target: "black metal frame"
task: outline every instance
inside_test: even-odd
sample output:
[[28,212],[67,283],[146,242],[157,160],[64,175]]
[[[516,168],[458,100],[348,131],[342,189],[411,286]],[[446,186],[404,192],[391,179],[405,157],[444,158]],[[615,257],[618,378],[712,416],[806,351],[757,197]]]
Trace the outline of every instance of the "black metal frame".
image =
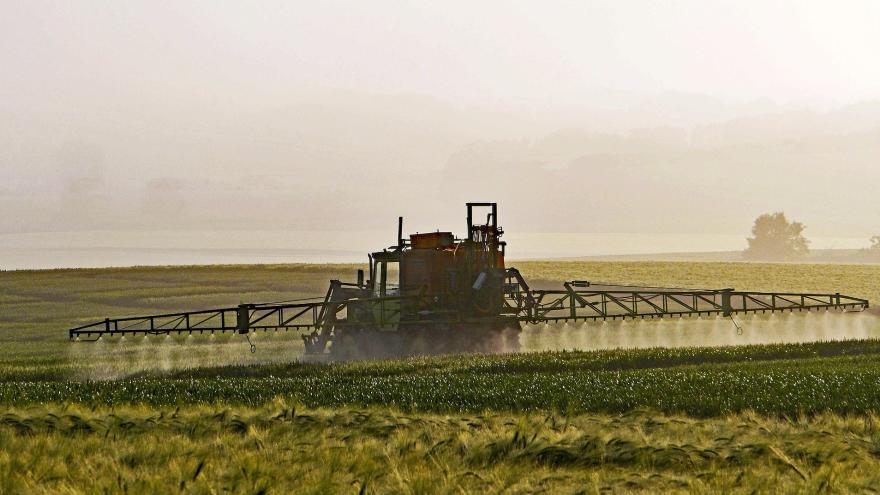
[[110,318],[69,329],[69,339],[76,339],[108,336],[225,333],[247,333],[251,331],[289,330],[312,331],[321,329],[328,320],[326,312],[333,311],[336,318],[329,319],[336,327],[349,324],[338,320],[345,317],[348,306],[354,303],[366,305],[368,310],[382,317],[373,323],[381,328],[400,322],[402,301],[412,299],[415,304],[420,297],[404,298],[396,297],[387,297],[338,301],[324,301],[289,304],[245,304],[234,307],[133,317]]
[[[739,313],[785,312],[835,309],[861,311],[870,307],[867,300],[839,294],[771,292],[742,292],[729,289],[714,290],[646,289],[642,290],[617,288],[602,290],[579,286],[577,282],[565,283],[565,290],[532,290],[513,282],[508,284],[501,314],[525,323],[653,318],[712,315],[728,316]],[[88,339],[106,336],[191,334],[262,331],[317,331],[331,321],[334,326],[351,325],[344,320],[346,308],[353,303],[366,305],[368,310],[380,318],[372,323],[379,328],[403,324],[414,324],[424,320],[402,318],[401,309],[405,304],[431,303],[417,297],[389,297],[283,304],[246,304],[235,307],[134,317],[107,319],[69,329],[69,339]],[[464,319],[448,314],[452,321],[474,322],[493,318]],[[334,318],[327,319],[326,311],[334,311]]]
[[529,292],[535,303],[528,308],[515,298],[506,300],[506,308],[520,316],[522,320],[534,323],[560,321],[577,321],[619,319],[631,318],[635,319],[711,315],[730,316],[734,314],[745,313],[809,311],[827,309],[835,309],[860,311],[869,308],[868,300],[837,294],[750,292],[743,292],[726,289],[720,290],[625,290],[621,289],[601,290],[575,290],[568,283],[566,291],[538,290]]

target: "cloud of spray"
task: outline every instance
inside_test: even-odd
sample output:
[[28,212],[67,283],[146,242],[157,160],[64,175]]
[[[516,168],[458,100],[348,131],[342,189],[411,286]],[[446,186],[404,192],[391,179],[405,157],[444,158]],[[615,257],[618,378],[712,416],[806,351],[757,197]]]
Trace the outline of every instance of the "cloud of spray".
[[256,352],[250,353],[250,345],[244,335],[224,335],[173,337],[166,336],[128,337],[113,339],[102,339],[97,342],[69,346],[68,356],[71,361],[79,364],[74,379],[89,380],[113,380],[148,373],[160,373],[193,368],[235,365],[250,365],[293,362],[303,356],[303,345],[298,333],[268,332],[249,336],[256,347]]
[[759,315],[735,315],[736,319],[743,331],[739,332],[733,322],[728,318],[714,316],[652,320],[636,320],[564,324],[530,325],[524,328],[521,338],[522,350],[528,352],[551,350],[594,350],[620,348],[677,347],[700,347],[841,340],[880,338],[880,318],[869,313],[841,314],[836,312],[802,313]]
[[[836,312],[757,315],[736,315],[741,333],[729,318],[703,317],[595,322],[586,323],[526,325],[518,336],[513,329],[467,346],[459,345],[444,346],[423,344],[421,351],[413,348],[415,355],[467,351],[485,353],[530,352],[568,350],[596,350],[620,348],[679,347],[701,347],[880,338],[880,315],[870,313],[846,314]],[[302,360],[304,355],[302,341],[297,333],[253,333],[250,338],[256,346],[256,353],[251,353],[247,339],[240,335],[104,339],[96,343],[70,346],[69,357],[72,362],[80,363],[75,379],[111,380],[144,374],[205,367],[286,363]],[[389,353],[374,349],[365,349],[349,359],[387,358]]]

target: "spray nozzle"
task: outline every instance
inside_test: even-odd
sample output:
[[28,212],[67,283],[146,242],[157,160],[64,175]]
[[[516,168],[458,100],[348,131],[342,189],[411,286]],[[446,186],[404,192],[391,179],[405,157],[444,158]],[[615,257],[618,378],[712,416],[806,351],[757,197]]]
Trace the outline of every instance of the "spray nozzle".
[[736,320],[733,315],[729,316],[736,329],[736,334],[738,335],[742,335],[743,333],[743,329],[741,325]]

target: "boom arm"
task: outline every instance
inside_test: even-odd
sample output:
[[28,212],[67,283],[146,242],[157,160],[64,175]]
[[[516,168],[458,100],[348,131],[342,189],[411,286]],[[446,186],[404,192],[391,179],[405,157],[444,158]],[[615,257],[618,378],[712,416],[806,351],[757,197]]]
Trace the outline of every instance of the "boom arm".
[[523,322],[579,321],[636,318],[661,318],[666,317],[712,315],[729,316],[740,313],[790,312],[835,309],[861,311],[870,307],[867,300],[839,294],[764,292],[743,292],[730,289],[711,290],[653,289],[619,288],[578,290],[570,283],[565,283],[566,290],[544,290],[530,291],[536,303],[531,307],[509,304],[508,308],[515,311]]
[[[834,293],[745,292],[728,289],[709,290],[705,289],[641,288],[622,286],[592,286],[585,282],[568,282],[564,284],[565,290],[535,290],[529,288],[515,270],[509,270],[502,314],[525,323],[712,315],[728,316],[739,313],[811,311],[835,309],[861,312],[869,307],[868,300]],[[344,316],[349,305],[355,302],[375,314],[398,323],[418,323],[420,315],[400,315],[399,310],[405,298],[399,297],[337,299],[329,296],[322,301],[285,304],[250,304],[207,310],[110,319],[87,324],[69,330],[70,340],[93,339],[108,336],[187,334],[290,330],[318,332],[324,345],[330,339],[333,329],[347,324]],[[493,317],[471,318],[467,322],[489,321]],[[381,327],[388,322],[376,321]]]

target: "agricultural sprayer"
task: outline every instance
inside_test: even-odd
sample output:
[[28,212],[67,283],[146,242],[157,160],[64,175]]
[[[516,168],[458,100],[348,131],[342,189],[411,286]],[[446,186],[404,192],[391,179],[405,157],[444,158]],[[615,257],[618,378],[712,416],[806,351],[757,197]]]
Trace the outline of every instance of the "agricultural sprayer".
[[862,311],[870,306],[867,300],[835,293],[745,292],[730,288],[689,289],[598,284],[583,280],[568,281],[556,290],[532,289],[517,269],[505,266],[505,248],[495,203],[467,203],[467,234],[459,239],[450,232],[419,233],[403,238],[403,218],[399,219],[396,245],[368,255],[370,271],[358,270],[356,282],[331,281],[325,296],[316,300],[281,303],[255,303],[217,309],[107,319],[68,330],[71,340],[95,340],[105,336],[196,334],[233,332],[248,335],[253,331],[284,330],[301,331],[307,354],[329,354],[339,359],[365,354],[373,356],[486,351],[499,348],[516,350],[522,324],[624,319],[642,319],[715,315],[732,318],[734,314],[830,310]]

